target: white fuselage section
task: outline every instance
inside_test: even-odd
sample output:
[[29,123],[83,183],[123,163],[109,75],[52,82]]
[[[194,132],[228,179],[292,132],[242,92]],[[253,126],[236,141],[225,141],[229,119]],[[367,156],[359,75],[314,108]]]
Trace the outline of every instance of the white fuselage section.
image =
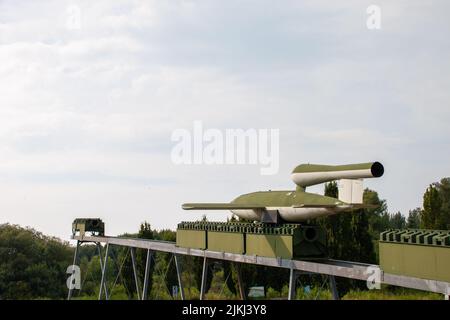
[[[266,210],[269,211],[277,211],[280,217],[284,220],[288,222],[303,222],[307,220],[331,215],[344,211],[339,208],[303,208],[281,207],[267,207]],[[240,209],[238,210],[231,210],[231,212],[241,218],[251,220],[258,221],[262,221],[263,210],[245,209]]]
[[346,170],[336,171],[314,172],[310,172],[292,173],[291,176],[292,181],[298,185],[303,187],[315,185],[325,182],[334,180],[345,179],[356,179],[369,178],[373,177],[372,173],[370,169],[362,169],[360,170]]

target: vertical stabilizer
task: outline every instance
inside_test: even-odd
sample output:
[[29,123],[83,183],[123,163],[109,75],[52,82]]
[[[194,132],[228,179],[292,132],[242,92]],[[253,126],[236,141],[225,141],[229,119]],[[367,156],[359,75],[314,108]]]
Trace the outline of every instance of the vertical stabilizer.
[[339,200],[346,203],[355,204],[363,204],[363,179],[340,179],[338,182],[338,194]]

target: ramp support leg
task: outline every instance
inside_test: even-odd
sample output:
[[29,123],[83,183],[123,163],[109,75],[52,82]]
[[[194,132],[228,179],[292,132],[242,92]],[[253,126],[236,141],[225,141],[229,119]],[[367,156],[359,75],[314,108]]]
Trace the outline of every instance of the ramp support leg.
[[237,276],[239,291],[241,301],[242,300],[246,300],[246,297],[244,285],[242,279],[241,271],[241,267],[240,263],[234,263],[235,265]]
[[183,289],[182,278],[182,270],[180,265],[179,256],[176,254],[174,254],[174,258],[176,269],[178,281],[180,291],[181,299],[181,300],[185,300],[184,287]]
[[298,273],[295,269],[291,268],[290,271],[289,287],[288,300],[292,300],[295,299],[296,287],[296,280],[297,282]]
[[332,275],[330,275],[329,278],[329,282],[330,288],[332,295],[332,299],[335,300],[340,300],[339,295],[336,284],[335,277]]
[[136,289],[137,299],[140,300],[140,292],[138,276],[137,271],[136,263],[136,259],[135,248],[133,247],[131,247],[131,256],[133,271],[135,283]]
[[[77,244],[75,250],[73,262],[73,266],[75,266],[77,264],[78,256],[78,252],[80,244],[80,242],[78,239]],[[70,286],[69,289],[68,293],[67,300],[70,300],[72,296],[73,290],[72,286]],[[72,276],[75,271],[72,267]]]
[[205,296],[207,278],[208,266],[208,259],[205,255],[203,263],[202,279],[201,282],[200,299],[200,300],[204,300]]
[[98,300],[101,300],[102,298],[103,292],[103,288],[105,288],[105,299],[108,300],[108,294],[106,288],[106,277],[107,267],[109,248],[109,243],[106,244],[106,245],[104,262],[102,263],[101,253],[100,256],[100,263],[104,265],[100,266],[102,267],[102,273]]
[[[103,270],[103,260],[101,244],[98,241],[96,244],[98,251],[100,267],[100,270]],[[105,282],[103,286],[103,289],[105,292],[106,299],[109,299],[109,294],[107,289],[106,282]]]
[[152,252],[149,248],[147,251],[146,265],[145,270],[144,282],[142,296],[142,300],[147,300],[148,294],[148,284],[150,272],[151,263],[152,253]]

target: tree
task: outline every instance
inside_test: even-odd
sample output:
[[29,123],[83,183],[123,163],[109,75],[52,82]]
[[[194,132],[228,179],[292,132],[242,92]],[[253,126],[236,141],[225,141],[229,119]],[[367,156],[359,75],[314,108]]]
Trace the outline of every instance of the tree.
[[[334,258],[338,259],[342,259],[346,255],[343,244],[341,243],[350,241],[350,224],[351,218],[340,214],[338,214],[318,219],[318,224],[325,229],[327,237],[327,246],[329,255]],[[324,195],[329,197],[338,198],[338,187],[336,181],[333,181],[325,184]]]
[[439,229],[440,223],[440,216],[439,218],[442,202],[442,201],[436,184],[431,184],[427,189],[423,197],[423,208],[421,218],[421,228],[428,229]]
[[[319,224],[326,230],[327,236],[327,245],[330,257],[338,259],[369,263],[374,262],[375,258],[371,234],[369,233],[370,225],[369,219],[370,215],[366,210],[356,210],[353,212],[346,212],[319,219]],[[334,181],[325,184],[324,195],[331,197],[338,198],[338,187],[336,182]],[[381,202],[378,198],[377,192],[366,189],[364,192],[364,203],[376,204]]]
[[447,177],[440,180],[440,182],[436,182],[430,185],[425,192],[423,198],[423,209],[421,213],[421,228],[430,229],[437,229],[446,230],[450,229],[450,178]]
[[[350,212],[346,212],[318,219],[318,223],[325,229],[327,236],[327,245],[330,257],[336,259],[370,263],[375,263],[375,253],[373,243],[373,239],[370,232],[369,213],[361,209]],[[337,284],[341,293],[345,293],[352,288],[356,288],[360,285],[356,282],[345,279],[337,279]],[[325,184],[324,195],[331,197],[338,198],[338,187],[336,182],[334,181]],[[366,189],[364,192],[364,203],[379,203],[378,195],[373,191]]]
[[369,218],[367,212],[363,209],[361,209],[357,212],[352,214],[351,229],[352,229],[353,243],[352,248],[354,258],[349,260],[361,262],[370,263],[376,263],[376,258],[373,241],[374,240],[369,232]]
[[440,213],[436,221],[436,229],[449,230],[450,228],[450,178],[444,178],[439,182],[435,184],[435,185],[439,193],[441,204]]
[[421,214],[421,210],[422,211],[420,208],[416,208],[414,209],[409,211],[409,216],[408,214],[407,222],[406,226],[407,228],[416,229],[420,228],[421,220],[420,220],[422,212]]
[[39,232],[33,229],[20,227],[16,225],[4,224],[0,226],[0,299],[31,299],[42,298],[63,299],[67,294],[67,290],[66,281],[68,276],[66,272],[67,267],[72,264],[74,250],[67,242],[63,242],[56,238],[46,236]]
[[390,228],[390,218],[389,214],[387,210],[387,205],[385,200],[380,199],[377,192],[366,188],[364,191],[363,200],[364,204],[375,205],[377,207],[369,209],[364,209],[364,210],[368,217],[369,223],[369,231],[373,240],[378,239],[381,232],[386,230]]
[[397,212],[397,213],[390,216],[390,227],[394,229],[404,229],[406,226],[406,220],[404,216],[399,212]]
[[324,195],[327,196],[331,197],[338,198],[338,186],[336,181],[332,181],[330,182],[325,184],[324,191]]

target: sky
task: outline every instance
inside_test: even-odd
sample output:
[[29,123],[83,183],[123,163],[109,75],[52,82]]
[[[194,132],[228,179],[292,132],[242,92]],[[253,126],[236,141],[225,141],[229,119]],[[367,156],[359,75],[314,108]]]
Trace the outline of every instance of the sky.
[[[377,190],[382,199],[386,199],[389,211],[407,215],[408,210],[421,206],[423,192],[429,184],[450,175],[450,25],[448,1],[363,1],[205,1],[113,1],[0,0],[0,222],[32,227],[41,232],[69,240],[72,220],[78,217],[100,217],[105,221],[107,235],[138,231],[140,222],[147,221],[155,228],[175,228],[178,222],[197,219],[203,214],[180,210],[183,202],[226,202],[243,193],[261,190],[294,189],[289,173],[300,163],[338,164],[380,161],[386,166],[383,178],[365,181],[365,186]],[[229,129],[279,129],[279,171],[273,175],[261,175],[259,165],[178,165],[171,162],[172,134],[176,129],[192,130],[194,121],[202,121],[204,128]],[[380,29],[369,29],[366,23],[370,4],[380,7]],[[228,213],[207,213],[210,220],[224,220]],[[323,185],[309,190],[322,193]]]

